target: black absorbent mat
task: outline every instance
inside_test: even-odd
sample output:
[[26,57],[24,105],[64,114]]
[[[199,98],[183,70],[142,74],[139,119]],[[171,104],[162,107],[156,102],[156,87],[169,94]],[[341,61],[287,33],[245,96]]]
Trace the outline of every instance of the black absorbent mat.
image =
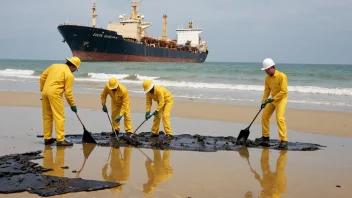
[[[225,137],[223,136],[207,136],[184,134],[174,136],[174,139],[169,139],[164,135],[159,135],[159,137],[151,137],[151,132],[143,132],[136,134],[134,138],[132,139],[124,133],[119,134],[118,140],[113,136],[108,135],[111,132],[103,132],[99,133],[92,133],[93,138],[96,140],[99,146],[118,147],[131,146],[141,148],[145,148],[179,150],[189,151],[210,152],[214,152],[220,150],[228,150],[237,151],[241,146],[236,144],[237,138],[230,136]],[[288,151],[312,151],[319,150],[324,146],[317,144],[298,142],[288,142]],[[256,142],[248,139],[242,146],[256,148],[261,148],[265,147],[267,148],[280,150],[282,149],[278,148],[280,141],[276,139],[270,139],[270,146],[266,145],[263,146]],[[74,143],[82,143],[82,134],[77,134],[73,135],[65,135],[66,139]],[[36,137],[42,137],[40,134]]]
[[51,171],[53,169],[46,169],[36,163],[29,161],[44,158],[40,155],[41,151],[36,151],[22,154],[13,154],[0,157],[0,193],[13,193],[27,191],[30,193],[34,193],[40,196],[46,197],[74,192],[89,191],[93,191],[121,186],[120,184],[115,182],[110,182],[91,180],[86,180],[79,178],[71,178],[51,176],[42,175],[43,172]]

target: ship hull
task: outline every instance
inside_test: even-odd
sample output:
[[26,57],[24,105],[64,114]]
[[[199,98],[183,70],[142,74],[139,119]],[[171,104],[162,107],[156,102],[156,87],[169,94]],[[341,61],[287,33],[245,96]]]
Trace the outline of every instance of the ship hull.
[[105,61],[138,62],[179,62],[202,63],[206,60],[208,53],[192,53],[183,51],[179,51],[166,48],[161,48],[146,46],[142,44],[126,40],[120,35],[115,32],[104,29],[73,25],[59,25],[58,30],[71,50],[72,54],[78,57],[83,61],[94,61],[101,62]]

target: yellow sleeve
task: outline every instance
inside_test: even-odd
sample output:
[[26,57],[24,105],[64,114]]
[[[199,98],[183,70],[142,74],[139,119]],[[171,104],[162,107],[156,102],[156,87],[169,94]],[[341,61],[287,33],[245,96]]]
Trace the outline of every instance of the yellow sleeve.
[[71,74],[67,75],[65,75],[65,96],[67,101],[70,106],[75,106],[74,97],[73,99],[72,89],[74,81],[74,76]]
[[265,81],[265,85],[264,92],[262,100],[262,104],[267,100],[270,94],[271,90],[268,84],[268,79],[266,76]]
[[158,111],[163,108],[164,104],[165,104],[164,95],[166,94],[163,92],[167,90],[161,90],[157,93],[158,95],[158,105],[156,111]]
[[281,89],[279,93],[275,95],[276,96],[272,98],[276,101],[277,100],[283,99],[281,98],[288,93],[287,84],[287,76],[284,74],[282,74],[280,80],[280,87]]
[[41,74],[40,79],[40,91],[42,91],[48,75],[51,68],[51,66],[49,67]]
[[152,104],[152,100],[149,94],[147,92],[146,97],[146,112],[150,112]]
[[123,93],[122,100],[122,106],[120,112],[120,116],[122,116],[126,111],[128,107],[129,103],[128,91],[125,89],[120,91],[124,92]]
[[105,86],[101,94],[101,103],[102,105],[106,104],[106,100],[108,93],[109,90],[108,90],[107,86]]

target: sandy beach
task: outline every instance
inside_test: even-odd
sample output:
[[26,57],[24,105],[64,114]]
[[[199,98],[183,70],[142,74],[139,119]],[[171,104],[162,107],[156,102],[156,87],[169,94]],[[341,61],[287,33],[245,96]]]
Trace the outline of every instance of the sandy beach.
[[[351,128],[352,130],[352,112],[331,111],[313,110],[287,109],[286,115],[287,129],[301,132],[327,135],[347,137],[352,137]],[[224,104],[205,103],[188,101],[176,101],[172,110],[172,117],[177,117],[195,119],[199,119],[230,122],[249,124],[257,113],[259,108],[248,106],[239,106]],[[14,92],[0,91],[0,96],[2,99],[0,103],[1,106],[22,106],[41,107],[41,95],[38,93],[20,92]],[[86,94],[74,94],[74,95],[78,109],[84,108],[91,109],[101,109],[100,95]],[[131,112],[136,113],[145,113],[145,98],[139,97],[131,97]],[[272,124],[276,125],[275,112],[270,120]],[[254,123],[260,124],[261,120],[260,113]],[[107,106],[110,108],[110,99],[108,98]],[[152,109],[156,107],[156,103],[154,101],[153,104]],[[67,105],[66,99],[64,104]],[[273,133],[277,133],[275,130]]]
[[[287,114],[289,141],[317,143],[328,147],[318,151],[283,151],[253,148],[244,149],[240,152],[235,151],[201,152],[179,151],[164,151],[149,149],[137,149],[128,147],[114,148],[82,145],[78,144],[68,148],[58,148],[54,146],[44,146],[42,138],[35,137],[42,134],[41,105],[40,94],[34,93],[6,92],[0,92],[0,109],[2,113],[0,137],[0,155],[42,150],[44,158],[35,161],[41,165],[55,170],[44,174],[75,178],[92,179],[104,181],[119,181],[123,183],[122,187],[92,192],[72,193],[54,197],[169,197],[182,198],[193,197],[256,197],[261,194],[270,196],[274,193],[279,197],[350,197],[352,180],[348,173],[352,168],[350,154],[352,139],[349,133],[351,126],[349,122],[352,113],[320,111],[309,111],[288,109]],[[189,101],[176,101],[172,116],[172,125],[175,135],[184,133],[220,136],[236,136],[240,130],[246,127],[257,112],[256,108],[249,107],[200,103]],[[79,115],[90,132],[111,131],[106,114],[101,111],[100,96],[94,95],[75,94]],[[131,101],[133,128],[137,127],[144,119],[144,99],[133,97]],[[68,106],[65,110],[66,118],[66,134],[82,134],[82,127]],[[250,139],[260,136],[260,118],[252,125]],[[0,195],[0,197],[39,197],[25,192],[16,194]],[[139,132],[150,131],[151,121],[140,127]],[[277,138],[277,126],[272,118],[272,137]],[[92,151],[85,162],[83,153],[87,149]],[[70,169],[60,169],[64,165]],[[72,174],[73,170],[80,171]],[[142,153],[143,151],[151,161]]]

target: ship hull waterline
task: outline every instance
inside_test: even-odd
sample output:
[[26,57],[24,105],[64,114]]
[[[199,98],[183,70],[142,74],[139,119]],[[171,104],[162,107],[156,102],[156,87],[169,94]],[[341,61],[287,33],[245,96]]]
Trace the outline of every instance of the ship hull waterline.
[[74,25],[59,25],[58,30],[71,50],[72,55],[79,57],[84,62],[158,62],[175,62],[198,63],[202,63],[206,60],[208,53],[192,53],[183,51],[179,51],[165,48],[159,48],[147,46],[138,43],[125,40],[122,36],[113,31],[110,31],[105,29]]

